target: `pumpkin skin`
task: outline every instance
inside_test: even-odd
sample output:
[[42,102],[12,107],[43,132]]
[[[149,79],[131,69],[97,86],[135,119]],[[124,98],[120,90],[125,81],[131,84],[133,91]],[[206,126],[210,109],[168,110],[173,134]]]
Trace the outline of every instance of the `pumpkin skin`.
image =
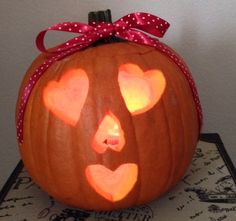
[[[133,43],[124,42],[103,45],[92,47],[69,56],[60,61],[55,62],[44,74],[36,84],[29,98],[24,117],[24,140],[19,149],[25,166],[35,182],[45,191],[59,201],[68,205],[86,209],[101,210],[110,210],[142,204],[152,201],[170,190],[183,176],[191,161],[199,137],[199,127],[196,108],[190,86],[178,66],[165,55],[154,48]],[[72,126],[63,122],[46,108],[43,101],[43,91],[49,81],[58,81],[66,71],[81,68],[86,71],[89,82],[89,89],[77,124]],[[166,80],[166,88],[159,101],[149,110],[140,114],[132,115],[127,108],[118,83],[118,66],[127,63],[137,64],[144,71],[154,69],[161,70]],[[100,164],[112,170],[125,163],[135,163],[138,167],[138,176],[137,181],[127,196],[117,202],[111,202],[100,195],[88,184],[85,173],[86,167],[92,164]],[[100,123],[108,111],[118,118],[123,131],[126,142],[122,151],[118,152],[108,149],[103,154],[99,154],[91,148],[91,143]],[[32,64],[25,76],[20,89],[16,113],[18,113],[20,100],[27,81],[34,70],[47,58],[47,54],[41,54]]]

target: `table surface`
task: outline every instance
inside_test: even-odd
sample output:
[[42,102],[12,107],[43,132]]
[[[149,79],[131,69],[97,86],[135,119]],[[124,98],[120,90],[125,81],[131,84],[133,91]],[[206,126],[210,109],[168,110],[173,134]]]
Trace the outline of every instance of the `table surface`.
[[218,134],[201,134],[200,140],[197,146],[191,165],[182,180],[176,187],[164,196],[149,204],[134,207],[127,209],[108,212],[102,212],[88,211],[80,209],[71,208],[59,203],[40,189],[39,187],[34,184],[24,167],[22,162],[20,161],[4,186],[0,193],[0,220],[9,221],[35,221],[40,220],[44,221],[48,220],[61,221],[143,221],[185,221],[190,220],[203,221],[207,220],[214,221],[236,221],[236,172],[234,166],[231,161]]

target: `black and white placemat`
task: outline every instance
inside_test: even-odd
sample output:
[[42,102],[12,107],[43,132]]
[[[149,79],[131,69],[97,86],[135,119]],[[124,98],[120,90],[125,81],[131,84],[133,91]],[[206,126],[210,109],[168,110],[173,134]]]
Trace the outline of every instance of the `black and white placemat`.
[[218,134],[202,134],[190,167],[181,182],[170,192],[161,198],[149,204],[135,207],[123,210],[104,212],[87,211],[81,209],[71,208],[59,203],[49,196],[33,183],[27,172],[23,166],[22,162],[19,163],[0,193],[0,221],[90,221],[188,221],[192,220],[199,221],[236,221],[236,176],[235,169],[229,157]]

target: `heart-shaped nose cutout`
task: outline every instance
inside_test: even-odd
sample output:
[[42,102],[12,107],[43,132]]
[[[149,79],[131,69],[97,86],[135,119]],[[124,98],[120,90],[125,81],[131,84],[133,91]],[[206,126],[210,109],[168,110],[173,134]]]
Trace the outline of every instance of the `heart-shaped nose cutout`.
[[120,124],[119,120],[115,116],[115,115],[110,112],[106,114],[102,121],[100,123],[92,141],[92,147],[97,153],[101,154],[105,152],[108,148],[112,149],[112,150],[120,152],[123,148],[125,144],[124,132],[123,131]]
[[127,64],[122,64],[119,68],[118,80],[121,92],[127,107],[130,112],[134,115],[146,112],[154,106],[160,99],[164,91],[166,84],[165,78],[162,72],[156,69],[148,70],[145,73],[138,65],[129,63]]
[[89,87],[89,81],[85,71],[81,69],[75,69],[67,72],[63,74],[59,82],[55,81],[50,81],[44,89],[43,94],[43,100],[46,107],[56,116],[61,120],[66,123],[70,125],[75,126],[79,119],[82,108],[86,99]]
[[106,199],[112,202],[114,202],[118,201],[122,199],[131,191],[135,184],[137,180],[138,172],[138,168],[136,164],[132,163],[127,163],[119,166],[117,169],[113,171],[100,164],[91,165],[87,166],[86,171],[85,171],[88,182],[95,191],[100,195]]

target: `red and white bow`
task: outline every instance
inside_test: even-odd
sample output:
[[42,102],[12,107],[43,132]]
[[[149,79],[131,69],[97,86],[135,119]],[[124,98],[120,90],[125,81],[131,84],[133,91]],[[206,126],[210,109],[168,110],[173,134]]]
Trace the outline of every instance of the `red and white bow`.
[[[67,56],[87,47],[101,39],[105,39],[112,36],[125,40],[154,47],[158,50],[160,50],[174,61],[182,71],[188,81],[192,91],[198,114],[199,124],[199,128],[201,128],[202,122],[202,111],[197,91],[193,79],[189,70],[183,60],[170,48],[166,45],[158,41],[157,38],[163,37],[169,26],[169,23],[162,19],[152,14],[141,12],[129,14],[119,19],[113,23],[105,22],[93,22],[89,24],[86,24],[78,22],[65,22],[54,25],[39,33],[36,39],[36,44],[39,50],[45,53],[49,53],[48,59],[36,69],[29,79],[25,87],[21,98],[19,111],[17,117],[17,138],[20,145],[23,141],[23,127],[24,115],[28,99],[34,86],[47,69],[55,62],[62,59]],[[60,31],[65,32],[78,33],[79,35],[55,47],[49,51],[45,48],[44,41],[44,36],[49,31]]]

